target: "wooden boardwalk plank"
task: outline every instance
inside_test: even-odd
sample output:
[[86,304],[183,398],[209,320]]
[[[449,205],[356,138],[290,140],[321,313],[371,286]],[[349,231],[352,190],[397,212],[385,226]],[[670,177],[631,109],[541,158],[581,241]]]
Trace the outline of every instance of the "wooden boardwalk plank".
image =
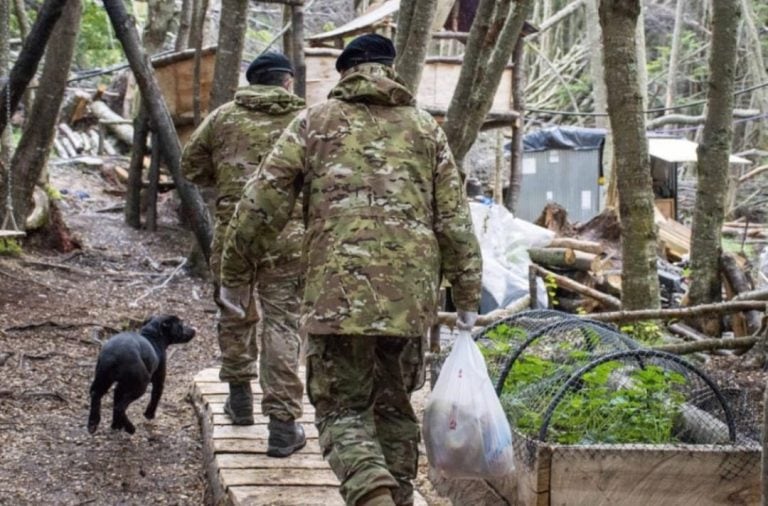
[[[305,448],[288,458],[278,459],[266,456],[268,432],[268,419],[255,410],[255,424],[251,426],[234,426],[229,423],[229,418],[223,414],[223,406],[229,386],[218,379],[218,367],[201,370],[195,377],[191,395],[203,429],[205,461],[207,466],[206,471],[216,505],[327,506],[343,506],[344,502],[338,490],[338,480],[322,457],[317,438],[317,430],[313,423],[315,410],[305,397],[303,407],[304,414],[301,419],[308,440]],[[262,395],[257,381],[253,381],[252,387],[256,404],[260,403]],[[415,499],[415,506],[428,506],[417,492]],[[299,374],[304,377],[303,369]]]

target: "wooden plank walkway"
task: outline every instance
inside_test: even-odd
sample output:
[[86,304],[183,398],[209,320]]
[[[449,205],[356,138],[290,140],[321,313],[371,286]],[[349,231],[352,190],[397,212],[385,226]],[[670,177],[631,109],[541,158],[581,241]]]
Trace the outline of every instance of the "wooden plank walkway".
[[[303,424],[308,441],[306,447],[290,457],[282,459],[267,457],[268,419],[260,414],[261,390],[257,380],[253,382],[255,421],[254,426],[233,426],[222,410],[229,386],[218,379],[218,367],[201,370],[194,378],[192,398],[202,426],[204,458],[207,476],[216,504],[224,504],[256,506],[343,506],[344,502],[338,491],[338,480],[322,457],[318,442],[318,435],[314,423],[314,410],[305,395],[303,408],[304,414],[299,421]],[[425,500],[417,492],[414,506],[428,506]],[[299,376],[305,377],[303,369]]]

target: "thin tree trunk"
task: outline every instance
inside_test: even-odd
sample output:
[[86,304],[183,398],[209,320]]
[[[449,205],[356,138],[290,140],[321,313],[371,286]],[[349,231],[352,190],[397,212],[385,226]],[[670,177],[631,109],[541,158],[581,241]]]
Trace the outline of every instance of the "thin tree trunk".
[[179,25],[175,43],[175,51],[179,52],[185,50],[188,46],[193,10],[192,0],[182,0],[181,10],[179,17]]
[[26,39],[30,29],[29,23],[29,19],[27,15],[26,10],[24,3],[24,0],[14,0],[14,7],[15,15],[17,20],[21,38],[22,40]]
[[396,49],[397,55],[395,64],[399,75],[414,93],[418,88],[432,33],[432,26],[436,12],[437,0],[401,0],[398,16],[398,30],[396,36]]
[[291,32],[293,37],[292,46],[292,57],[294,69],[294,93],[300,97],[305,98],[306,94],[306,65],[304,57],[304,6],[296,5],[292,7],[292,27]]
[[[0,174],[0,186],[2,190],[0,202],[2,219],[0,228],[19,229],[18,224],[15,220],[11,221],[12,215],[11,209],[7,209],[9,194],[9,186],[13,185],[13,178],[11,162],[12,154],[12,126],[8,123],[0,133],[0,159],[2,163]],[[9,0],[0,0],[0,78],[4,81],[8,78],[10,51],[10,28],[9,24],[10,14],[10,5]]]
[[669,65],[667,77],[667,87],[665,99],[665,108],[669,109],[673,106],[675,98],[676,92],[678,67],[679,63],[679,56],[681,44],[681,36],[683,25],[683,18],[685,11],[685,0],[677,0],[675,14],[674,26],[670,48],[670,52]]
[[720,301],[723,293],[719,268],[721,252],[721,231],[724,219],[730,153],[733,134],[732,119],[738,44],[738,30],[741,14],[741,4],[739,0],[719,0],[714,3],[712,45],[710,56],[710,73],[707,103],[707,117],[703,132],[703,138],[697,149],[697,167],[698,181],[691,236],[691,259],[692,281],[688,296],[692,305]]
[[512,131],[510,165],[510,179],[505,205],[511,212],[515,213],[521,189],[522,183],[523,143],[525,121],[524,117],[525,109],[525,96],[526,68],[524,54],[524,38],[518,37],[513,54],[513,60],[514,64],[512,86],[512,95],[513,107],[520,115],[512,125]]
[[[285,31],[282,37],[283,41],[283,53],[289,57],[293,54],[293,32],[292,27]],[[292,14],[291,6],[286,4],[287,5],[283,5],[282,18],[282,25],[290,27],[292,22],[291,18]]]
[[223,104],[232,100],[238,85],[240,70],[240,63],[242,56],[247,25],[249,0],[223,0],[220,20],[218,44],[210,102],[209,110],[213,110]]
[[46,51],[46,56],[34,104],[30,112],[29,119],[11,163],[14,171],[13,205],[16,222],[22,227],[26,217],[32,206],[34,189],[46,165],[55,135],[59,111],[63,99],[70,67],[73,57],[82,14],[82,4],[80,0],[68,0],[51,36],[55,43],[50,44]]
[[443,126],[450,146],[457,160],[461,162],[471,147],[490,108],[504,70],[508,63],[517,40],[521,33],[524,21],[528,18],[533,6],[533,0],[521,0],[515,3],[516,8],[512,9],[511,0],[481,0],[470,31],[459,79],[448,109],[446,121]]
[[143,43],[146,50],[150,56],[163,50],[164,44],[168,33],[173,22],[175,5],[174,0],[148,0],[147,7],[148,9],[147,22],[144,28],[143,37]]
[[137,31],[121,0],[104,0],[104,4],[116,34],[121,43],[136,79],[153,126],[157,132],[163,157],[171,173],[182,204],[182,213],[191,226],[206,259],[210,258],[211,229],[208,213],[197,189],[185,180],[180,171],[181,149],[176,131],[154,75],[148,63],[147,58],[140,45]]
[[129,168],[128,180],[126,187],[126,200],[124,212],[124,216],[126,224],[138,230],[141,226],[141,204],[140,199],[142,183],[142,176],[145,156],[147,151],[147,141],[149,130],[148,115],[143,105],[141,105],[138,115],[134,120],[133,137],[131,157]]
[[62,13],[63,8],[68,0],[45,0],[39,11],[28,36],[25,40],[21,51],[11,71],[9,82],[5,84],[0,92],[0,131],[5,127],[8,115],[8,105],[10,92],[10,108],[13,112],[17,107],[29,83],[36,73],[38,66],[55,25]]
[[[201,87],[202,55],[202,47],[204,35],[205,21],[205,16],[199,16],[197,25],[193,29],[197,34],[195,41],[195,46],[193,76],[193,120],[195,126],[199,125],[202,120]],[[208,0],[201,0],[200,12],[203,13],[207,12],[208,4]]]
[[151,161],[148,173],[148,185],[146,193],[146,229],[150,231],[157,231],[157,205],[159,185],[160,162],[161,158],[159,143],[154,132],[152,136]]
[[[755,18],[756,17],[751,2],[746,0],[742,0],[741,4],[745,23],[744,24],[748,42],[747,52],[746,56],[750,73],[754,83],[764,83],[768,82],[768,74],[762,49],[762,45],[761,36]],[[757,103],[757,106],[762,114],[768,113],[768,90],[764,87],[754,90],[753,96]],[[759,134],[758,144],[764,146],[768,145],[768,128],[758,128]]]
[[636,26],[641,9],[640,0],[601,0],[599,12],[603,41],[608,105],[611,125],[616,145],[623,147],[615,153],[620,218],[622,225],[622,308],[627,309],[656,308],[660,306],[659,285],[656,264],[657,239],[654,221],[654,202],[641,90],[638,72],[638,52],[636,46]]

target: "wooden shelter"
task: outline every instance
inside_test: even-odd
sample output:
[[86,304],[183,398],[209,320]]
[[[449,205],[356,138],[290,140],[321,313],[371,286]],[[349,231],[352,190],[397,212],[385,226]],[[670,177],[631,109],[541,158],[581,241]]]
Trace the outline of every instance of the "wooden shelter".
[[[336,29],[311,36],[306,39],[309,47],[305,51],[305,58],[307,69],[307,103],[311,105],[325,100],[329,92],[338,81],[339,76],[335,69],[335,61],[345,44],[345,40],[364,33],[376,32],[392,38],[397,27],[393,19],[399,8],[399,0],[388,0],[375,6],[363,15]],[[461,51],[468,36],[466,32],[435,31],[433,35],[433,43],[426,59],[420,85],[416,97],[420,107],[428,110],[439,117],[445,113],[455,90],[461,69],[462,61]],[[507,124],[516,118],[517,114],[512,108],[513,67],[510,63],[503,73],[489,116],[498,123],[506,120]],[[527,23],[523,31],[524,36],[537,30]]]

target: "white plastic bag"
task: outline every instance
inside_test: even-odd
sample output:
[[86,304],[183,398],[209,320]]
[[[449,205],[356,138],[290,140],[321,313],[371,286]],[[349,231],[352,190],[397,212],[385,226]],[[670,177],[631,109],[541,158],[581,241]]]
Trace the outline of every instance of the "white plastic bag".
[[490,380],[485,362],[477,346],[468,332],[462,331],[459,335],[442,368],[425,410],[423,425],[425,445],[430,465],[447,477],[460,478],[488,478],[506,475],[514,470],[514,459],[510,427]]

